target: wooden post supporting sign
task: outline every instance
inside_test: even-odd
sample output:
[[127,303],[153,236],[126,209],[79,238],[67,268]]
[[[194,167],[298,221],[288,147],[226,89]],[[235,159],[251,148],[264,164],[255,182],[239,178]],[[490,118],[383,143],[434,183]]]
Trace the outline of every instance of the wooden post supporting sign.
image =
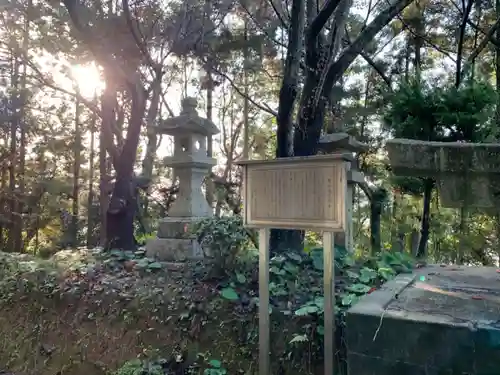
[[237,163],[243,167],[243,218],[245,226],[259,229],[259,375],[270,375],[270,325],[269,292],[269,232],[271,228],[323,231],[324,265],[324,303],[325,325],[324,345],[325,375],[333,375],[334,347],[334,313],[335,300],[334,277],[334,233],[346,230],[346,210],[347,170],[348,164],[352,159],[352,155],[340,153],[307,157],[244,161]]

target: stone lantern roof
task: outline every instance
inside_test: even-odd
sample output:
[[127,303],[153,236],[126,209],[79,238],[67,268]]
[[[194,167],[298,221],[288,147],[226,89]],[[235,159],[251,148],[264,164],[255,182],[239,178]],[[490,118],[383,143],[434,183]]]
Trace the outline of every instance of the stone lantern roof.
[[333,153],[340,150],[348,151],[349,152],[364,153],[368,151],[369,147],[368,145],[359,141],[354,137],[346,133],[339,132],[341,133],[335,133],[327,134],[321,137],[319,141],[319,150],[326,153]]
[[210,120],[200,117],[197,112],[197,100],[191,97],[187,97],[182,100],[181,105],[182,108],[179,116],[173,117],[165,120],[160,123],[158,127],[158,131],[163,134],[175,136],[179,135],[198,134],[205,136],[209,136],[217,134],[220,132],[219,128]]

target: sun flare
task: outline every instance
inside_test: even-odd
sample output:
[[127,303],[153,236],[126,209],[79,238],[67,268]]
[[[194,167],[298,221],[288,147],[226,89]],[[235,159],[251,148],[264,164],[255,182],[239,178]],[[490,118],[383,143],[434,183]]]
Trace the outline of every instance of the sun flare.
[[93,64],[87,64],[85,65],[73,65],[71,68],[71,73],[72,77],[77,85],[82,95],[87,98],[91,98],[97,93],[101,92],[105,86],[105,84],[101,77],[100,73],[97,67]]

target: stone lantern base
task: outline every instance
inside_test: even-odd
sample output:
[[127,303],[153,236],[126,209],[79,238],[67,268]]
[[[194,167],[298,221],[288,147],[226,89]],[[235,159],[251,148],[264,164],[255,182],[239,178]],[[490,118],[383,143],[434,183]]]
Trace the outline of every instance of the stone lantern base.
[[204,258],[206,253],[196,239],[187,234],[188,227],[199,218],[181,217],[166,217],[160,221],[158,229],[157,237],[148,241],[146,245],[146,255],[162,261],[175,261],[198,260]]

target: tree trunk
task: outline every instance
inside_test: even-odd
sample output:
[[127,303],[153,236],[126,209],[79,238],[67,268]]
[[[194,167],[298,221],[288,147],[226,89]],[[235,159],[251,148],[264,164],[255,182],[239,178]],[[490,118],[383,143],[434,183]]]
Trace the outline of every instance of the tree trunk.
[[[401,0],[393,2],[382,11],[363,29],[358,37],[336,58],[344,28],[339,26],[349,11],[350,5],[349,1],[327,1],[318,13],[314,7],[307,7],[308,15],[305,14],[305,7],[302,0],[294,0],[292,4],[288,40],[288,45],[282,84],[280,91],[277,119],[277,157],[291,157],[290,137],[292,132],[292,115],[294,111],[296,98],[298,94],[299,70],[303,52],[303,35],[305,35],[305,80],[298,109],[298,117],[293,137],[293,156],[310,156],[315,154],[323,126],[327,106],[331,101],[331,95],[333,88],[358,55],[383,27],[387,25],[394,17],[414,0]],[[273,230],[271,234],[271,252],[278,248],[299,250],[303,247],[303,231],[281,231]],[[333,15],[336,25],[330,25],[329,42],[323,30]],[[308,19],[307,30],[304,30],[304,19]]]
[[392,227],[391,236],[392,250],[394,251],[403,252],[405,249],[404,242],[405,244],[405,233],[401,230],[401,226],[397,224],[400,220],[400,215],[398,215],[399,203],[402,199],[402,194],[399,190],[394,190],[393,193],[392,219]]
[[244,99],[243,118],[244,123],[243,128],[243,149],[242,158],[248,161],[249,157],[249,82],[248,77],[249,63],[248,28],[248,21],[245,16],[244,25],[244,38],[245,44],[243,50],[243,60],[244,90],[244,94],[243,101]]
[[95,148],[95,137],[96,117],[95,112],[92,116],[90,127],[90,145],[89,168],[88,197],[87,202],[87,226],[86,245],[88,249],[94,245],[94,239],[93,237],[95,225],[93,212],[94,196],[94,170]]
[[412,256],[416,257],[418,253],[418,250],[420,241],[421,233],[420,231],[416,229],[412,229],[409,239],[410,243],[409,245],[410,247],[410,252]]
[[137,245],[134,234],[134,219],[137,207],[136,195],[132,191],[133,186],[130,180],[123,179],[116,181],[109,207],[106,213],[107,224],[106,231],[106,249],[116,249],[131,250],[135,249]]
[[[495,49],[495,63],[496,89],[497,93],[500,93],[500,28],[497,28],[495,37],[496,39],[497,45]],[[500,125],[500,95],[498,95],[497,98],[495,117],[497,129],[496,137],[498,141],[500,137],[500,128],[497,127]],[[500,19],[500,0],[495,0],[496,19]]]
[[20,86],[16,96],[18,100],[17,109],[18,112],[16,121],[20,130],[19,159],[19,167],[17,176],[18,182],[18,198],[16,216],[15,220],[14,241],[14,252],[22,252],[24,249],[22,236],[24,223],[23,218],[25,195],[25,175],[27,132],[27,125],[25,115],[25,108],[27,100],[27,90],[26,86],[27,76],[27,64],[25,61],[29,46],[29,31],[30,23],[29,16],[32,12],[32,1],[28,0],[24,21],[22,48],[22,58],[23,60]]
[[100,175],[99,179],[99,201],[100,223],[100,245],[105,247],[106,240],[107,222],[106,213],[108,206],[109,202],[109,198],[108,191],[109,187],[106,148],[105,143],[104,124],[101,124],[99,136],[99,171]]
[[[283,79],[279,95],[279,105],[277,117],[277,139],[276,158],[288,157],[292,156],[292,136],[293,122],[292,117],[296,99],[298,94],[299,76],[299,72],[302,50],[302,36],[304,32],[305,10],[303,0],[293,0],[291,14],[291,23],[289,27],[288,40],[289,41],[285,63]],[[304,234],[302,231],[272,229],[270,235],[270,252],[273,254],[288,250],[302,251]]]
[[386,198],[386,191],[382,188],[376,188],[372,193],[372,197],[370,203],[370,239],[371,251],[372,255],[376,255],[378,253],[382,250],[381,243],[381,218],[383,206],[384,202]]
[[[212,72],[212,62],[213,61],[209,60],[206,68],[207,80],[208,87],[207,88],[207,94],[206,115],[208,120],[213,121],[213,98],[214,84]],[[210,208],[213,208],[213,205],[215,193],[215,188],[213,182],[210,178],[206,178],[205,180],[206,196],[207,202]],[[213,138],[211,134],[207,138],[207,156],[211,158],[213,155]],[[211,169],[209,169],[208,174],[211,174]]]
[[427,245],[429,237],[430,227],[430,210],[432,194],[434,186],[434,181],[431,179],[425,179],[424,182],[423,210],[421,224],[421,235],[417,253],[416,256],[420,259],[426,257],[427,253]]
[[[147,178],[151,181],[153,174],[153,167],[156,157],[156,153],[158,146],[157,132],[154,126],[155,122],[158,118],[159,106],[161,94],[161,85],[163,74],[161,67],[156,68],[156,76],[152,84],[152,94],[148,111],[146,117],[146,124],[147,142],[145,155],[142,164],[142,176]],[[149,209],[149,197],[146,195],[143,200],[142,205],[142,213],[145,220],[146,232],[150,232],[150,223],[148,211]]]
[[74,134],[75,138],[74,149],[73,183],[72,212],[71,235],[71,245],[74,247],[78,246],[78,237],[79,215],[79,200],[80,188],[79,184],[80,176],[81,153],[82,149],[80,123],[80,103],[78,99],[75,100],[75,123]]
[[[132,249],[136,249],[136,243],[134,235],[134,219],[137,209],[137,188],[133,177],[133,171],[140,135],[145,108],[145,91],[138,85],[129,91],[132,97],[131,109],[126,138],[118,160],[115,159],[114,164],[116,172],[116,178],[113,191],[108,208],[106,217],[107,221],[106,242],[106,248]],[[107,96],[103,105],[107,106],[113,103],[108,101],[111,97]],[[107,114],[112,113],[112,108],[106,108]],[[109,150],[113,148],[113,144],[108,144],[107,149]],[[113,124],[108,122],[104,125],[110,128]],[[109,136],[105,140],[110,141]]]
[[[15,251],[15,243],[16,225],[18,222],[16,216],[18,208],[18,198],[16,190],[16,166],[18,149],[17,148],[17,130],[19,126],[18,117],[16,113],[11,116],[10,139],[10,153],[15,156],[11,160],[9,167],[9,193],[10,197],[9,208],[10,212],[9,219],[9,228],[7,244],[7,251]],[[12,86],[15,91],[14,95],[16,95],[19,88],[19,60],[17,56],[13,56],[13,71],[11,81]],[[14,98],[14,111],[20,111],[18,107],[19,101]]]

